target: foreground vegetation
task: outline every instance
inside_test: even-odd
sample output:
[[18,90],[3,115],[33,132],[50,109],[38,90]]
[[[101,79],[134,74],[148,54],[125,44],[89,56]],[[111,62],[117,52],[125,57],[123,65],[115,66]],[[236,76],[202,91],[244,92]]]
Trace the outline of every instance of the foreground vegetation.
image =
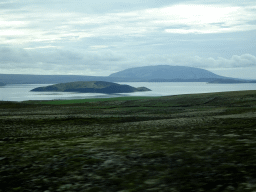
[[156,98],[136,98],[136,100],[115,98],[115,99],[67,101],[54,101],[44,102],[34,101],[18,103],[12,102],[0,102],[0,191],[94,191],[171,191],[175,192],[184,191],[256,191],[256,91],[242,91],[238,92],[214,93],[189,95],[171,96]]

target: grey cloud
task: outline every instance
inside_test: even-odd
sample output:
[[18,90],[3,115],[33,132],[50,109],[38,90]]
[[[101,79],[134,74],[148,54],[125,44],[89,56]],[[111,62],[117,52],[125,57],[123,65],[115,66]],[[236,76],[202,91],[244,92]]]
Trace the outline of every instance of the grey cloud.
[[2,0],[0,3],[0,9],[6,10],[7,9],[17,9],[23,7],[21,1],[15,0]]
[[29,60],[29,54],[23,49],[12,49],[8,47],[0,47],[0,64],[13,63],[18,63],[25,62]]
[[256,66],[256,57],[252,55],[248,54],[246,54],[239,56],[235,55],[226,63],[232,67],[247,67]]
[[67,11],[85,13],[90,14],[94,13],[98,13],[102,14],[103,13],[107,13],[120,12],[130,10],[138,10],[142,9],[160,7],[168,5],[175,3],[179,3],[183,1],[177,0],[173,1],[165,0],[131,0],[127,1],[121,0],[107,0],[109,1],[103,0],[86,1],[76,0],[71,1],[65,0],[53,0],[55,1],[48,0],[44,0],[46,1],[42,1],[32,2],[37,4],[38,5],[47,7],[49,4],[51,9],[58,9],[62,7],[66,7],[63,10]]
[[[109,65],[115,65],[125,59],[122,55],[117,54],[111,51],[83,52],[76,52],[68,50],[62,49],[56,49],[52,48],[51,50],[37,49],[22,49],[7,47],[0,47],[0,71],[9,70],[11,71],[15,69],[20,72],[25,71],[29,71],[33,73],[39,73],[41,70],[41,74],[48,73],[61,73],[63,74],[72,72],[78,74],[92,75],[96,75],[104,73],[111,73]],[[85,74],[88,70],[90,74]]]
[[[134,11],[129,9],[124,12],[120,12],[89,14],[85,12],[71,12],[69,9],[69,5],[79,7],[74,2],[69,2],[65,1],[62,3],[59,1],[52,3],[45,3],[45,5],[39,6],[39,2],[37,1],[33,4],[31,0],[32,7],[27,7],[28,14],[20,14],[15,16],[16,21],[19,15],[22,19],[22,21],[27,21],[26,26],[27,30],[22,30],[16,26],[13,29],[17,35],[15,35],[17,43],[40,42],[52,42],[56,43],[62,41],[72,41],[76,42],[81,39],[93,36],[102,37],[102,36],[114,38],[117,36],[127,37],[146,36],[152,34],[159,34],[163,35],[164,32],[171,33],[207,33],[212,30],[215,33],[223,33],[223,27],[228,28],[224,25],[215,24],[215,29],[211,29],[213,24],[200,25],[190,24],[190,15],[185,15],[185,22],[189,22],[185,25],[181,23],[184,21],[171,12],[176,9],[172,7],[169,9],[156,9],[147,10],[147,7],[144,7],[140,10]],[[237,27],[237,23],[236,23],[229,27],[231,32],[242,29],[247,30],[255,29],[252,25]],[[229,15],[229,17],[233,16],[232,21],[236,22],[241,16],[245,21],[251,18],[255,15],[253,11],[250,17],[243,16],[244,11],[242,11],[237,19],[236,15]],[[4,34],[4,38],[2,37],[1,41],[7,43],[9,38],[8,34]],[[93,6],[98,3],[103,3],[103,1],[97,1],[90,3]],[[131,4],[143,4],[143,1],[136,3],[136,1],[132,1]],[[122,1],[110,1],[109,4],[114,5],[114,3]],[[54,8],[54,4],[60,6],[60,9]],[[10,21],[14,14],[8,16]],[[166,11],[167,16],[160,11]],[[230,20],[226,22],[231,25]],[[15,43],[15,38],[11,42]],[[150,2],[154,4],[154,0]],[[80,7],[84,7],[82,3]],[[62,13],[62,6],[64,11]],[[25,34],[30,34],[29,36]]]
[[200,67],[209,68],[239,68],[256,67],[256,57],[253,55],[248,54],[244,54],[239,56],[238,55],[234,55],[230,58],[229,59],[221,57],[215,58],[205,58],[199,57],[197,56],[189,59],[191,65]]
[[244,54],[239,56],[238,55],[234,55],[230,58],[222,58],[224,57],[213,58],[211,57],[207,58],[196,56],[189,56],[183,55],[175,56],[169,55],[151,54],[153,55],[143,56],[138,58],[139,63],[142,65],[151,65],[166,64],[173,65],[188,66],[204,68],[239,68],[256,67],[256,57],[253,55],[248,54]]
[[114,72],[133,67],[164,64],[196,67],[208,69],[233,68],[243,68],[256,67],[256,57],[250,54],[234,55],[230,58],[219,57],[215,58],[211,57],[205,57],[182,55],[159,54],[137,55],[133,54],[133,55],[115,52],[108,50],[94,51],[88,51],[80,52],[61,49],[50,50],[52,51],[40,49],[40,51],[36,50],[28,50],[6,47],[0,47],[0,67],[1,71],[11,71],[15,70],[21,73],[48,74],[70,74],[93,75],[108,75]]

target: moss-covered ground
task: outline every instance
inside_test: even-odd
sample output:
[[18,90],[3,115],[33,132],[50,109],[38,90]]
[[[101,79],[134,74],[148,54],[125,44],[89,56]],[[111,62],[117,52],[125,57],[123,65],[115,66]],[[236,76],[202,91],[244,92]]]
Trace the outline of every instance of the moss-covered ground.
[[171,191],[175,192],[196,191],[256,191],[256,91],[241,91],[239,92],[213,93],[188,95],[170,96],[154,98],[137,98],[92,100],[68,101],[61,103],[54,101],[41,102],[37,101],[23,102],[0,102],[0,192],[17,191],[27,192],[32,191],[107,191]]

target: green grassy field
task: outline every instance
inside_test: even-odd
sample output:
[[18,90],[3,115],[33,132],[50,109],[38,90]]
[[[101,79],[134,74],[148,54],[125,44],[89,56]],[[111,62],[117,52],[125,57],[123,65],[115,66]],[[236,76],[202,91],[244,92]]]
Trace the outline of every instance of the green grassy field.
[[171,191],[175,192],[194,191],[256,191],[256,91],[241,91],[237,92],[214,93],[157,97],[124,97],[116,98],[61,101],[0,102],[0,191],[4,192],[9,191],[101,191]]

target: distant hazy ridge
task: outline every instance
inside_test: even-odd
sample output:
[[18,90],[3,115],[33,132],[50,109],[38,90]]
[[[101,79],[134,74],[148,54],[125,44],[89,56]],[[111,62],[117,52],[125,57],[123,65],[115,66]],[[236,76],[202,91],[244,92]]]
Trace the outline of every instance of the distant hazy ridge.
[[7,84],[48,84],[63,83],[79,81],[96,81],[119,82],[201,82],[224,83],[248,83],[254,81],[249,81],[240,79],[230,78],[222,76],[217,75],[209,71],[202,69],[191,67],[179,66],[160,65],[156,66],[149,66],[132,68],[128,69],[118,72],[112,74],[108,76],[92,76],[70,75],[32,75],[10,74],[0,74],[0,82]]
[[192,67],[179,66],[159,65],[157,66],[151,66],[132,68],[128,69],[115,73],[112,74],[108,77],[117,77],[126,78],[143,79],[147,80],[162,79],[181,79],[185,80],[200,79],[215,79],[224,78],[220,76],[206,70]]

